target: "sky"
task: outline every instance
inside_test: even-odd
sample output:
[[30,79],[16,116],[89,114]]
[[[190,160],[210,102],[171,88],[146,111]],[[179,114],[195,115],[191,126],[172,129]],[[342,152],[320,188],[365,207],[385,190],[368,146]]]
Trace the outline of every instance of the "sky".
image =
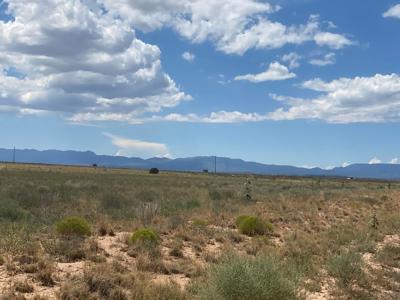
[[400,163],[400,2],[396,0],[273,0],[267,1],[245,0],[0,0],[0,148],[32,149],[89,150],[102,154],[141,157],[183,157],[215,155],[265,163],[327,168],[355,163]]

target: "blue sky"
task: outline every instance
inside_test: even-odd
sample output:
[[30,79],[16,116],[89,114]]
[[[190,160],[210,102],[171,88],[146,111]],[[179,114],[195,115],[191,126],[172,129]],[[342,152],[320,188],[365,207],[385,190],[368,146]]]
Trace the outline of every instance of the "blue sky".
[[147,157],[157,156],[180,157],[203,155],[217,155],[267,163],[326,167],[358,162],[399,162],[400,154],[400,56],[400,2],[392,0],[343,1],[297,0],[258,1],[254,0],[95,0],[54,1],[0,0],[0,147],[91,150],[97,153]]

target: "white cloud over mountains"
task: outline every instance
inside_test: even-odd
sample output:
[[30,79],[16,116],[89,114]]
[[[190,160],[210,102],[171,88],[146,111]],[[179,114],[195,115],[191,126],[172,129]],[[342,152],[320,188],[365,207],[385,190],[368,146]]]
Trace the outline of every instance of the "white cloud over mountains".
[[388,17],[395,18],[399,18],[400,20],[400,4],[397,4],[392,7],[383,14],[383,17],[388,18]]
[[39,1],[7,0],[8,12],[14,19],[8,22],[0,21],[0,105],[10,109],[36,111],[47,111],[69,113],[75,121],[98,119],[124,119],[147,112],[155,113],[166,107],[173,107],[190,97],[179,90],[174,81],[162,70],[159,47],[147,44],[136,38],[134,30],[122,20],[117,19],[101,9],[95,0],[78,1],[44,0]]
[[369,164],[381,164],[382,162],[379,158],[376,157],[372,158],[369,162]]
[[118,148],[116,155],[118,156],[137,157],[146,157],[144,158],[153,157],[170,157],[169,151],[168,147],[164,144],[144,141],[134,139],[130,139],[123,137],[111,134],[107,132],[103,134],[109,138],[110,138],[112,144]]

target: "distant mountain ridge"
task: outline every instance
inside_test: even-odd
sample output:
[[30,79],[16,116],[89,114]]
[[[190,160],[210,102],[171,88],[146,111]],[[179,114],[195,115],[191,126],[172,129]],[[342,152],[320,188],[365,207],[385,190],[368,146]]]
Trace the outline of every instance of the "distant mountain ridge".
[[[95,164],[101,167],[129,168],[148,169],[154,167],[161,170],[176,171],[180,171],[201,172],[206,169],[211,172],[214,171],[214,164],[215,158],[206,156],[173,159],[163,158],[154,158],[146,159],[130,157],[102,155],[98,155],[91,151],[71,151],[49,150],[42,151],[30,149],[18,149],[16,152],[16,162],[23,163],[59,164],[68,165],[91,165]],[[239,159],[234,159],[222,157],[217,157],[217,172],[222,173],[247,173],[269,175],[308,176],[334,176],[377,179],[400,180],[400,165],[394,164],[355,164],[344,167],[339,167],[328,170],[319,168],[312,168],[312,169],[281,165],[271,165],[254,162],[249,162]],[[13,149],[0,149],[0,161],[9,162],[13,161]]]

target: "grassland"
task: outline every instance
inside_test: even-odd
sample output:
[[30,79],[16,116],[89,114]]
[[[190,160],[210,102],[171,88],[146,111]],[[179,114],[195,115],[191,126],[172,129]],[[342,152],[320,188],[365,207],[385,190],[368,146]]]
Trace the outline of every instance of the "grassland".
[[[400,299],[400,183],[331,179],[173,173],[162,172],[156,176],[144,171],[76,167],[0,164],[0,299],[230,299]],[[60,221],[70,217],[78,217],[89,224],[89,232],[84,225],[80,231],[60,231]],[[256,217],[260,230],[241,232],[237,218],[241,216]]]

